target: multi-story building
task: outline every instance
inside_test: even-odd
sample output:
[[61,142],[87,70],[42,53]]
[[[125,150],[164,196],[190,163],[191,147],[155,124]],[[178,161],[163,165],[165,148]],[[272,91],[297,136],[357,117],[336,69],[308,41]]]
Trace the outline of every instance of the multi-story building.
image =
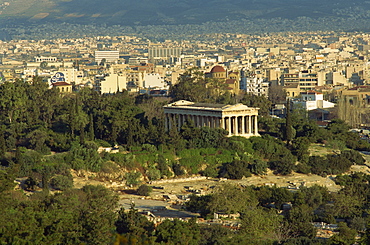
[[252,75],[252,76],[245,77],[245,76],[241,78],[240,87],[240,89],[246,91],[244,92],[249,93],[260,96],[268,96],[269,86],[269,82],[268,82],[263,79]]
[[289,87],[293,85],[298,85],[299,89],[303,92],[304,91],[311,90],[315,89],[315,87],[319,86],[318,77],[318,76],[317,72],[310,71],[306,70],[303,71],[291,73],[284,73],[281,75],[281,79],[283,86]]
[[301,92],[301,98],[297,100],[293,100],[293,102],[294,106],[298,106],[307,110],[308,111],[314,110],[319,108],[320,109],[332,108],[336,105],[335,104],[328,101],[324,100],[323,95],[322,93],[314,91],[310,90],[312,91],[309,91]]
[[110,72],[112,72],[106,76],[97,76],[95,82],[95,90],[101,93],[102,94],[112,94],[118,92],[122,92],[122,91],[127,89],[127,83],[125,74],[119,74],[113,73],[113,69],[111,68]]
[[114,62],[118,61],[119,57],[119,51],[117,50],[113,51],[95,51],[95,62],[99,64],[100,64],[103,59],[105,59],[106,62]]
[[164,47],[152,46],[150,48],[149,46],[148,55],[150,61],[151,59],[152,63],[154,59],[166,59],[172,57],[180,57],[182,53],[182,48],[178,47],[168,48]]
[[57,62],[57,57],[49,57],[41,56],[37,56],[33,59],[35,59],[35,62]]

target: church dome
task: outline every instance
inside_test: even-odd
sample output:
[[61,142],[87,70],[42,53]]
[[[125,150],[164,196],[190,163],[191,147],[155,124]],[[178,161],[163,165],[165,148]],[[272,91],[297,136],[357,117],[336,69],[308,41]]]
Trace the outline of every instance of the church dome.
[[225,69],[221,66],[217,65],[215,66],[211,69],[210,73],[223,72],[225,72]]

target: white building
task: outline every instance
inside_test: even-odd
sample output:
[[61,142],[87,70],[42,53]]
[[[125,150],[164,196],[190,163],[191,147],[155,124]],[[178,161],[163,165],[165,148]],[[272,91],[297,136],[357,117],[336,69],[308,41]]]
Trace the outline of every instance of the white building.
[[104,77],[98,77],[100,78],[95,81],[95,89],[102,94],[112,94],[118,92],[122,92],[122,91],[127,89],[127,84],[126,75],[124,74],[117,74],[113,73],[113,69],[111,69],[111,73]]
[[181,126],[191,119],[196,127],[201,127],[222,128],[228,131],[228,136],[233,136],[233,135],[245,137],[259,136],[258,129],[258,114],[259,108],[249,107],[243,104],[229,105],[220,104],[198,103],[182,100],[164,106],[165,120],[165,130],[170,131],[172,127],[177,127],[180,131]]
[[262,96],[262,95],[267,97],[268,96],[269,86],[269,82],[264,81],[264,79],[262,78],[258,78],[257,76],[245,77],[243,74],[240,83],[240,89],[245,91],[245,92],[254,94],[255,95]]
[[158,73],[148,73],[144,75],[144,88],[152,88],[165,89],[168,87],[164,80],[163,76],[162,78]]
[[48,57],[40,56],[36,56],[35,58],[35,62],[41,62],[39,63],[44,62],[57,62],[57,57]]
[[300,107],[305,109],[308,111],[318,109],[332,108],[336,105],[334,103],[327,101],[326,102],[323,98],[323,94],[319,92],[313,91],[309,91],[305,92],[301,92],[301,99],[293,101],[293,105],[296,107]]
[[80,71],[74,68],[61,68],[56,72],[59,72],[64,74],[64,81],[68,83],[73,83],[78,84],[82,83],[84,75],[83,71]]
[[106,62],[114,62],[118,61],[119,57],[119,51],[117,50],[115,51],[95,51],[95,62],[99,64],[100,64],[103,59],[105,59]]

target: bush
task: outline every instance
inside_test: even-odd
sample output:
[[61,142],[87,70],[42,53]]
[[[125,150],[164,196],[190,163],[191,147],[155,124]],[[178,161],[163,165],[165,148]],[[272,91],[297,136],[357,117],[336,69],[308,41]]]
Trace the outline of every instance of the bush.
[[215,178],[218,177],[219,171],[217,166],[207,166],[207,167],[202,173],[203,177],[204,176]]
[[111,144],[106,141],[98,139],[99,140],[95,140],[95,142],[98,146],[105,147],[111,147]]
[[180,176],[185,174],[185,172],[180,164],[177,163],[172,166],[174,167],[172,167],[174,172],[176,176]]
[[139,172],[128,172],[130,173],[126,173],[125,178],[126,176],[126,185],[131,186],[135,186],[139,184],[141,182],[139,178],[141,177],[141,173]]
[[72,176],[57,175],[51,179],[50,184],[53,189],[60,190],[65,190],[69,189],[73,187],[73,180]]
[[109,161],[102,163],[101,171],[105,173],[111,174],[116,172],[120,169],[119,168],[114,162]]
[[304,174],[309,174],[311,171],[310,166],[305,163],[299,163],[296,167],[296,172]]
[[268,163],[265,161],[257,159],[255,159],[249,166],[251,173],[257,175],[262,175],[266,174],[268,166]]
[[144,184],[145,185],[141,185],[137,190],[137,194],[141,196],[149,196],[152,191],[152,187]]
[[157,180],[161,178],[161,171],[157,169],[153,168],[148,169],[146,172],[146,176],[147,174],[148,179],[152,181],[153,180]]
[[24,183],[24,186],[25,190],[32,191],[34,190],[36,185],[37,185],[37,182],[31,177],[30,177],[26,179]]
[[353,150],[345,150],[347,151],[343,151],[341,155],[342,156],[345,158],[358,165],[364,165],[365,161],[364,157],[357,151]]
[[92,149],[97,151],[98,149],[98,147],[97,143],[96,143],[93,141],[86,141],[84,144],[84,146],[88,149]]
[[148,144],[143,144],[142,147],[142,149],[151,153],[153,153],[157,151],[157,149],[154,145]]
[[251,175],[250,171],[249,170],[249,164],[248,162],[236,159],[232,161],[232,162],[224,164],[220,172],[221,172],[220,176],[225,177],[231,179],[241,179],[244,177],[250,177]]

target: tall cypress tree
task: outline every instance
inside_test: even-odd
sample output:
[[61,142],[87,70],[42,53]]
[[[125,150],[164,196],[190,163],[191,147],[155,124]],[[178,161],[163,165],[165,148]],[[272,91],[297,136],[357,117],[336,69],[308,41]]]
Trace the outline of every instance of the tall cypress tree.
[[94,115],[90,114],[90,118],[89,122],[90,120],[89,124],[88,135],[89,140],[93,141],[95,139],[94,126],[93,116]]
[[3,128],[0,128],[0,158],[3,158],[5,156],[6,148],[6,144],[4,136],[4,132]]
[[290,99],[287,100],[286,115],[285,133],[285,138],[287,145],[291,145],[290,144],[293,138],[293,130],[291,114],[290,101]]

